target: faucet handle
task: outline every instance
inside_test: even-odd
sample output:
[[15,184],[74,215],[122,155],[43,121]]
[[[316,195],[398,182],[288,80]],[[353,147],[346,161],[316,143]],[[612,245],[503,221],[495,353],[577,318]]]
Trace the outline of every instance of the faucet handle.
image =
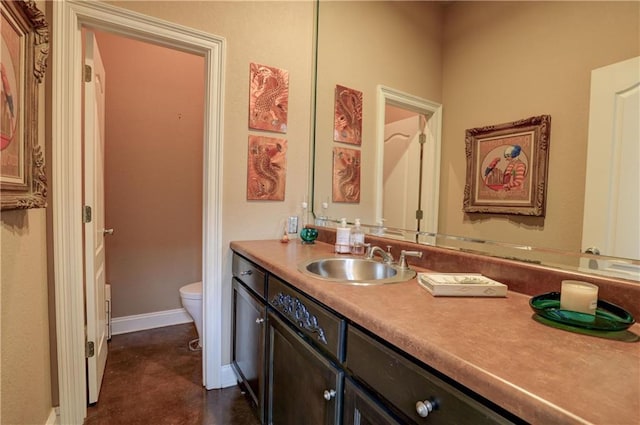
[[423,252],[421,251],[417,251],[401,250],[401,254],[399,259],[398,262],[398,267],[401,269],[409,269],[409,267],[407,263],[406,258],[408,256],[421,258],[423,256]]
[[372,247],[371,243],[366,243],[364,244],[365,250],[365,258],[368,259],[372,259],[373,255],[372,251]]

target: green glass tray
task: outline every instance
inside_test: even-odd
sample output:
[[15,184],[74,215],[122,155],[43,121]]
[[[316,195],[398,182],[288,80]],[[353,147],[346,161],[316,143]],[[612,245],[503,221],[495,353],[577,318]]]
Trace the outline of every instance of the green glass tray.
[[535,296],[530,299],[529,303],[534,312],[546,319],[562,324],[579,328],[601,331],[616,331],[625,330],[635,323],[635,321],[631,314],[621,307],[603,300],[599,299],[597,303],[597,307],[595,316],[588,314],[560,309],[560,292],[551,292]]

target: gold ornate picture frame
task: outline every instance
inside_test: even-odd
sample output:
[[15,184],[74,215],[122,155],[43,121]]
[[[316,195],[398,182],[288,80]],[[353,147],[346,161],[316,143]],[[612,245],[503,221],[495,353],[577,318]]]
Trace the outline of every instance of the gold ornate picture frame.
[[0,131],[1,136],[0,155],[0,197],[2,210],[34,208],[46,207],[46,178],[44,170],[44,154],[38,142],[38,85],[43,81],[49,49],[48,38],[48,26],[43,13],[36,6],[33,0],[2,1],[0,3],[1,34],[0,65],[1,74],[0,113],[1,120]]
[[523,119],[518,121],[466,130],[465,144],[467,167],[463,205],[465,213],[489,213],[544,216],[545,212],[551,116],[547,114]]

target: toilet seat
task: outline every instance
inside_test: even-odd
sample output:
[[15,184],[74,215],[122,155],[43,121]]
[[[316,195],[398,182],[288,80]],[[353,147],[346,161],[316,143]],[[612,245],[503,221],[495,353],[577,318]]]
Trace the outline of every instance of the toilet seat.
[[184,286],[180,288],[180,294],[184,299],[201,300],[202,298],[202,282],[196,282]]

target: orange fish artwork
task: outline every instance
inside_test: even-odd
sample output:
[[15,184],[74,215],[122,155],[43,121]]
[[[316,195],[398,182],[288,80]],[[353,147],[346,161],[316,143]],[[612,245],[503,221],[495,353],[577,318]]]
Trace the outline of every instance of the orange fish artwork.
[[363,99],[362,92],[338,85],[337,84],[335,91],[334,135],[334,141],[359,145],[362,143],[362,105]]
[[288,110],[289,76],[288,71],[254,63],[250,63],[250,88],[249,111],[249,128],[253,129],[271,131],[282,133],[286,133],[288,121]]
[[355,149],[341,148],[334,148],[333,157],[333,173],[332,198],[334,202],[355,203],[360,203],[360,180],[361,152]]
[[250,135],[248,143],[247,199],[248,200],[270,200],[283,201],[285,192],[287,139],[284,139]]

